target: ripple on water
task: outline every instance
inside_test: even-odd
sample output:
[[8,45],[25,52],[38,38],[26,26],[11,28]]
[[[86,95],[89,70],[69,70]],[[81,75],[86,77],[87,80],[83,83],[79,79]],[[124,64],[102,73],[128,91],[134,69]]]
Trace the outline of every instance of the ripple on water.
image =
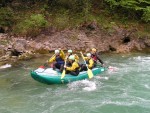
[[[34,62],[29,62],[23,61],[26,67],[22,66],[14,67],[6,69],[1,69],[0,84],[0,113],[61,113],[120,113],[149,113],[150,109],[150,78],[149,74],[150,68],[150,57],[136,55],[126,55],[126,54],[122,57],[119,55],[114,55],[107,57],[107,63],[115,67],[120,68],[116,71],[107,71],[98,76],[93,78],[95,79],[78,81],[67,84],[59,85],[47,85],[34,81],[29,75],[29,71],[39,65],[42,61],[38,59],[34,59]],[[105,77],[109,77],[108,81]]]

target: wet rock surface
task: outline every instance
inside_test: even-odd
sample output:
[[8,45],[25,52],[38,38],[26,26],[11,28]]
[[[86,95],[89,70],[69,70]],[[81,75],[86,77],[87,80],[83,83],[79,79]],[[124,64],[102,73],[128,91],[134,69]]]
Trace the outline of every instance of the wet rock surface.
[[91,23],[88,25],[82,26],[80,30],[66,30],[58,32],[51,32],[50,34],[44,33],[38,36],[33,38],[29,37],[18,37],[10,36],[6,34],[0,34],[0,62],[9,61],[14,61],[14,56],[15,58],[16,59],[21,60],[33,58],[36,54],[47,54],[52,51],[56,49],[61,48],[64,50],[71,49],[79,51],[83,50],[84,51],[90,51],[90,48],[94,48],[93,47],[97,48],[99,52],[110,52],[123,53],[130,52],[134,50],[136,50],[140,51],[146,48],[150,48],[150,39],[149,37],[143,38],[137,38],[133,33],[137,31],[131,30],[133,31],[127,31],[123,29],[115,27],[113,33],[109,33],[96,26],[96,23]]

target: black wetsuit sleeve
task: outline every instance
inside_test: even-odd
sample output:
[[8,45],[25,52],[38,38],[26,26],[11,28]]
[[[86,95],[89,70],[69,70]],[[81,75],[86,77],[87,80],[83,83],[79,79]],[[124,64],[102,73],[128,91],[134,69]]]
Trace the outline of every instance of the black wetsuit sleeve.
[[96,52],[96,56],[98,60],[101,64],[105,64],[104,63],[100,58],[100,57]]

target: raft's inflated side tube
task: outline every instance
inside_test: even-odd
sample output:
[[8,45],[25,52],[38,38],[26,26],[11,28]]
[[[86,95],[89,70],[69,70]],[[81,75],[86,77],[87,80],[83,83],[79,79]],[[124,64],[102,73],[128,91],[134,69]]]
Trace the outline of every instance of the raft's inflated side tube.
[[[44,68],[39,68],[33,71],[31,71],[31,77],[37,81],[42,82],[40,83],[51,84],[58,84],[67,83],[80,80],[87,79],[88,79],[88,76],[87,71],[80,72],[78,76],[73,76],[69,74],[65,74],[67,75],[62,79],[61,78],[61,74],[58,70],[54,71],[52,68],[42,69]],[[105,71],[106,69],[103,67],[95,67],[97,68],[93,68],[92,71],[94,76],[96,76]]]

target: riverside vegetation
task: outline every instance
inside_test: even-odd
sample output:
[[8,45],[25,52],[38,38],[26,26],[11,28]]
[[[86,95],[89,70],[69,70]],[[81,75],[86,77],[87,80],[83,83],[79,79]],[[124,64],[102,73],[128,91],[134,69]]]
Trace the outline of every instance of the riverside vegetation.
[[125,0],[127,1],[121,0],[100,0],[102,1],[96,0],[42,0],[1,0],[0,3],[0,26],[1,32],[7,32],[19,35],[34,36],[38,35],[41,31],[42,29],[46,29],[50,27],[53,27],[59,30],[61,30],[67,28],[77,28],[86,23],[93,21],[95,21],[105,29],[110,30],[110,28],[116,24],[119,24],[126,28],[133,27],[138,28],[139,30],[139,35],[141,31],[145,35],[147,33],[149,29],[150,15],[150,1],[148,0]]

